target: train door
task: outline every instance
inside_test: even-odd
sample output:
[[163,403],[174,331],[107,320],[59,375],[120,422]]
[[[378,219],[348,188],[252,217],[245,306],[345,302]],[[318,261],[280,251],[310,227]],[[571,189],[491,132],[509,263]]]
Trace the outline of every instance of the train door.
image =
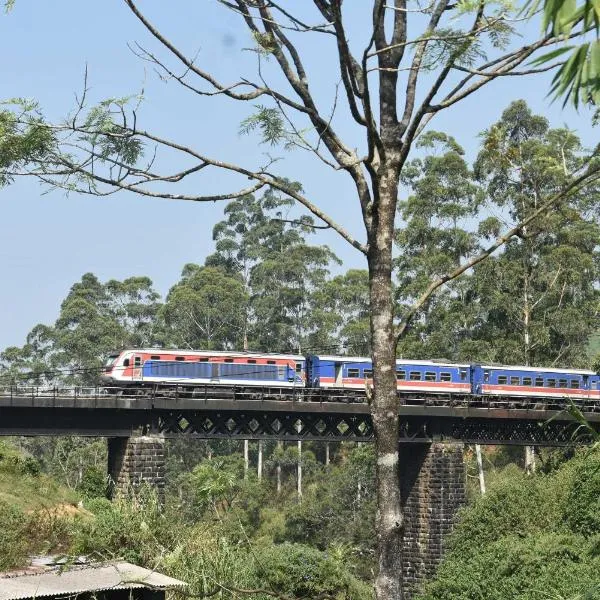
[[343,371],[344,363],[340,361],[341,362],[335,362],[334,365],[335,386],[338,387],[343,387]]
[[470,370],[471,372],[471,379],[470,383],[471,387],[471,393],[475,395],[481,395],[483,391],[483,386],[484,382],[489,384],[489,370],[484,371],[481,365],[472,365]]
[[320,387],[320,361],[318,356],[308,355],[306,358],[306,386],[312,388],[316,388]]
[[134,353],[131,358],[133,367],[132,374],[132,379],[135,381],[139,381],[143,379],[143,354]]

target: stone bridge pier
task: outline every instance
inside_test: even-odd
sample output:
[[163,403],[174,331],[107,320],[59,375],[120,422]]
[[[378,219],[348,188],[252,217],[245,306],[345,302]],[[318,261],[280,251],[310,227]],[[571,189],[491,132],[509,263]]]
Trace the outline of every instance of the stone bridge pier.
[[432,577],[443,556],[446,538],[451,531],[456,519],[458,509],[464,505],[466,498],[466,476],[464,460],[464,445],[460,443],[406,443],[400,445],[400,460],[399,465],[402,502],[404,513],[403,556],[402,583],[405,600],[411,600],[425,582]]
[[109,494],[110,498],[135,493],[142,485],[148,485],[156,490],[161,501],[164,499],[165,473],[165,439],[158,436],[117,437],[108,439],[108,460]]

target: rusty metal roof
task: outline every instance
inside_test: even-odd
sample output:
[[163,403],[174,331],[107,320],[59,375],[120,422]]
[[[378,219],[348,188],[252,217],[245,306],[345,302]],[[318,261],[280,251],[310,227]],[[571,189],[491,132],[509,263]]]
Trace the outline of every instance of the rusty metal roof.
[[0,600],[26,600],[32,598],[51,598],[57,596],[62,597],[87,592],[97,592],[109,590],[127,590],[139,588],[151,588],[157,590],[167,590],[182,589],[187,585],[183,582],[126,562],[115,562],[115,563],[92,566],[79,567],[61,572],[46,572],[38,574],[12,575],[8,574],[0,575]]

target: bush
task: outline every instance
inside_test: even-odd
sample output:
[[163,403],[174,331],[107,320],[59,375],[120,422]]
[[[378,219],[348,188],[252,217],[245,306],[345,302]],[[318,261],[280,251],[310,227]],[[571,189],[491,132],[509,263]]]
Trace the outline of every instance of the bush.
[[509,598],[516,600],[585,600],[600,600],[600,591],[597,586],[600,563],[600,530],[600,454],[578,453],[574,459],[562,465],[550,474],[527,477],[515,469],[507,468],[487,494],[465,510],[450,540],[450,551],[441,565],[435,578],[425,589],[421,600],[457,600],[467,598],[490,600]]
[[574,470],[573,482],[563,508],[563,516],[570,529],[585,536],[596,535],[600,530],[600,452],[596,452],[578,461]]
[[28,522],[27,516],[20,510],[7,502],[0,500],[0,570],[5,570],[25,564],[29,552],[28,539],[26,534]]
[[[600,558],[591,543],[578,536],[551,532],[524,537],[508,535],[491,544],[476,548],[467,555],[449,557],[441,566],[434,582],[429,585],[421,600],[463,600],[468,597],[480,600],[497,600],[501,599],[524,600],[570,599],[588,593],[597,579],[600,566]],[[590,600],[599,596],[584,596]]]
[[282,594],[299,597],[310,597],[323,594],[356,600],[372,598],[372,587],[360,581],[353,576],[342,562],[324,552],[299,544],[284,543],[263,548],[256,555],[256,576],[260,587],[274,590]]
[[170,516],[164,513],[156,495],[150,490],[142,490],[139,495],[132,500],[122,499],[111,502],[107,500],[98,498],[88,501],[84,507],[92,513],[91,517],[82,521],[74,535],[73,552],[79,554],[94,554],[106,559],[120,558],[140,565],[152,565],[155,558],[163,554],[178,535],[178,520],[176,515]]

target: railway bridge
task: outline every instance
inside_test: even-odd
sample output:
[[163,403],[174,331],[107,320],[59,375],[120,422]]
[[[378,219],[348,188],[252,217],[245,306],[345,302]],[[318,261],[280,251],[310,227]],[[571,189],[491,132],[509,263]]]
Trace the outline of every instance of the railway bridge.
[[[0,387],[0,436],[76,435],[108,438],[110,476],[118,493],[144,482],[163,490],[165,476],[164,439],[179,436],[200,439],[220,438],[336,441],[345,440],[371,442],[374,437],[369,405],[363,392],[357,391],[256,388],[250,390],[223,386],[198,386],[192,393],[176,386],[156,387],[141,391],[130,388],[68,388]],[[465,479],[463,448],[464,443],[560,446],[589,441],[589,434],[571,414],[573,406],[567,400],[530,397],[486,397],[463,395],[418,394],[398,393],[401,438],[399,474],[405,513],[403,583],[406,598],[410,598],[421,583],[432,575],[443,554],[443,540],[452,527],[458,510],[465,502]],[[581,398],[576,407],[594,430],[600,431],[600,408],[593,402]]]

